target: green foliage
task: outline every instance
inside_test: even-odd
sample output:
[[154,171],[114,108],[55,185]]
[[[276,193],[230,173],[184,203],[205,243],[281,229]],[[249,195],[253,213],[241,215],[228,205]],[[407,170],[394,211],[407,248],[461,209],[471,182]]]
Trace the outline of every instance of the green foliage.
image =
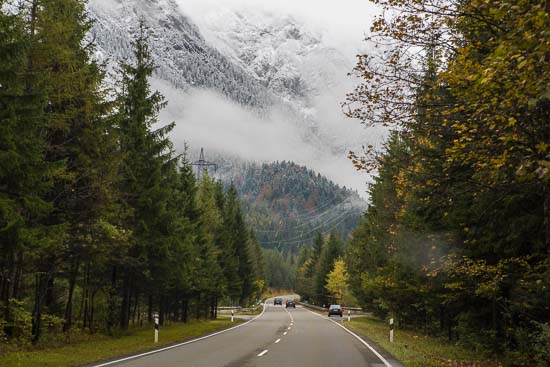
[[304,167],[291,162],[283,161],[260,165],[250,164],[235,168],[233,182],[243,200],[243,208],[247,214],[247,224],[254,227],[259,240],[264,248],[275,248],[284,252],[289,251],[296,255],[302,246],[310,244],[319,231],[328,234],[333,227],[346,238],[357,224],[364,202],[356,192],[337,185],[326,178]]
[[266,273],[266,286],[271,288],[282,289],[295,289],[295,270],[291,255],[286,255],[276,250],[270,249],[263,249],[263,257],[265,261]]
[[13,299],[9,299],[9,310],[10,320],[4,323],[4,331],[9,330],[10,341],[11,341],[19,345],[27,345],[31,339],[32,333],[32,317],[31,313],[27,311],[26,306],[24,301]]
[[123,334],[130,326],[152,321],[153,312],[159,314],[160,322],[215,318],[219,300],[227,299],[244,304],[253,302],[263,290],[266,274],[263,256],[254,235],[247,226],[234,188],[224,191],[222,184],[206,177],[198,184],[186,158],[175,153],[168,135],[174,124],[156,129],[159,113],[166,104],[162,94],[151,90],[149,80],[155,68],[148,45],[148,32],[144,20],[139,25],[139,32],[133,46],[133,58],[121,63],[114,76],[118,82],[114,91],[107,88],[104,67],[93,59],[94,44],[85,39],[91,27],[84,0],[29,0],[7,7],[0,0],[0,315],[0,335],[19,344],[53,342],[62,343],[81,334],[103,332],[113,335]]
[[[529,340],[540,340],[541,348],[548,348],[543,326],[549,321],[548,258],[550,246],[550,195],[548,175],[548,92],[549,70],[545,57],[548,53],[548,8],[540,1],[391,1],[379,0],[381,6],[396,8],[391,17],[379,17],[373,24],[371,41],[393,39],[393,46],[382,55],[362,55],[355,70],[364,83],[347,97],[348,115],[369,124],[384,124],[395,128],[383,152],[367,151],[363,157],[351,154],[358,168],[379,171],[370,189],[371,201],[368,212],[353,236],[346,257],[353,291],[364,306],[383,316],[390,314],[401,324],[443,334],[475,349],[486,349],[502,357],[507,365],[544,365]],[[411,46],[423,48],[421,53],[409,53]]]
[[[302,299],[318,304],[327,304],[336,300],[332,293],[338,285],[334,283],[329,287],[330,273],[334,271],[334,268],[343,253],[343,244],[335,231],[332,231],[326,239],[319,232],[315,237],[312,247],[305,247],[301,252],[297,260],[295,272],[296,280],[296,290],[300,294]],[[340,297],[353,302],[352,298],[344,290]]]

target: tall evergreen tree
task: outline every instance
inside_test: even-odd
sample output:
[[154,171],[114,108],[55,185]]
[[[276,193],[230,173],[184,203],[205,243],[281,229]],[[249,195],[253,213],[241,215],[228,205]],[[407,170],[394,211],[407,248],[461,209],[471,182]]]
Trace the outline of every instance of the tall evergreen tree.
[[120,143],[125,155],[122,165],[121,193],[123,202],[127,212],[124,225],[132,231],[131,247],[124,268],[120,317],[119,323],[122,328],[127,328],[129,322],[131,293],[138,283],[151,285],[152,277],[145,277],[137,270],[142,267],[148,267],[152,272],[166,255],[166,245],[163,241],[165,238],[160,220],[166,208],[170,187],[166,184],[166,177],[174,167],[177,160],[172,151],[171,143],[166,136],[175,124],[172,123],[153,131],[152,127],[158,122],[158,113],[166,104],[162,95],[158,92],[151,92],[149,80],[155,68],[148,43],[147,29],[144,20],[140,20],[139,33],[133,45],[134,58],[133,63],[123,62],[120,67],[121,77],[120,94],[118,100],[120,112]]
[[246,303],[253,291],[254,279],[253,267],[250,250],[248,246],[248,231],[245,225],[235,187],[231,185],[226,195],[224,210],[224,217],[225,241],[224,245],[229,253],[233,253],[236,269],[231,271],[236,273],[233,282],[228,284],[228,288],[229,296],[238,300],[242,303]]
[[[38,245],[38,241],[48,242],[50,235],[41,221],[51,209],[50,203],[44,198],[51,185],[51,180],[55,167],[48,163],[45,157],[47,145],[44,137],[47,125],[44,110],[46,103],[45,89],[36,87],[38,74],[30,71],[28,67],[31,39],[25,27],[24,19],[21,15],[0,11],[0,254],[0,304],[2,308],[2,317],[11,322],[10,299],[21,299],[21,284],[24,273],[29,270],[25,265],[33,262],[34,254],[28,255]],[[5,5],[6,1],[0,1],[0,10]],[[7,334],[11,335],[12,329],[8,327]]]
[[[43,248],[43,252],[36,259],[36,292],[33,316],[33,332],[37,341],[40,335],[40,322],[43,307],[52,312],[64,307],[65,329],[69,328],[72,321],[72,305],[74,289],[82,258],[87,257],[87,250],[91,247],[90,236],[109,202],[116,161],[110,154],[115,151],[115,142],[110,132],[110,120],[103,118],[109,108],[104,102],[104,92],[102,88],[103,73],[97,63],[92,60],[93,47],[85,45],[85,38],[90,26],[84,3],[76,0],[31,0],[25,7],[30,46],[26,66],[29,74],[35,76],[27,85],[27,91],[42,91],[47,99],[45,110],[46,125],[45,136],[47,141],[46,160],[58,167],[53,178],[53,185],[44,198],[54,206],[43,224],[58,227],[61,235]],[[61,274],[67,278],[69,285],[66,305],[55,302],[55,277]]]

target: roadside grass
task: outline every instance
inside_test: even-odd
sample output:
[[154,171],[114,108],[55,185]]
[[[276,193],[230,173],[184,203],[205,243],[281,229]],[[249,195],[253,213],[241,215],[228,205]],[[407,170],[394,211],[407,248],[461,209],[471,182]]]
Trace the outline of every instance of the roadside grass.
[[53,347],[46,342],[42,345],[23,350],[9,352],[0,356],[0,366],[5,367],[72,367],[154,349],[187,340],[234,326],[245,321],[236,319],[232,324],[229,319],[221,318],[217,320],[201,321],[194,321],[187,324],[177,323],[160,329],[159,336],[159,343],[155,344],[153,340],[154,331],[152,327],[131,329],[125,336],[113,337],[99,334],[91,335],[85,340],[81,340],[68,345]]
[[486,358],[481,354],[472,349],[467,348],[448,341],[447,339],[439,337],[432,337],[406,330],[394,330],[394,343],[389,343],[389,328],[387,323],[373,317],[360,317],[344,323],[345,326],[358,333],[365,336],[384,349],[403,364],[406,367],[499,367],[502,365],[497,361],[492,359]]

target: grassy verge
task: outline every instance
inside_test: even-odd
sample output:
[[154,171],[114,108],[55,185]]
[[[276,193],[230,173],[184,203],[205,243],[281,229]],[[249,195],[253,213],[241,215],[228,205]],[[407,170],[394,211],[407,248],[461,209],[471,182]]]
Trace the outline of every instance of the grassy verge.
[[232,323],[227,319],[222,318],[217,320],[197,322],[193,322],[186,324],[174,324],[168,327],[161,328],[159,335],[159,344],[154,344],[153,339],[153,329],[149,327],[131,330],[127,335],[116,338],[98,334],[89,337],[87,341],[82,341],[56,348],[39,349],[11,352],[0,356],[0,367],[32,367],[36,366],[47,367],[70,367],[148,350],[194,338],[206,334],[230,327],[244,321],[236,320]]
[[351,323],[346,322],[343,324],[356,332],[367,337],[390,353],[406,367],[496,367],[501,366],[497,361],[484,358],[475,351],[455,344],[448,341],[444,338],[432,337],[410,331],[402,330],[395,330],[394,339],[394,343],[389,343],[389,329],[386,323],[372,317],[363,317],[352,319]]

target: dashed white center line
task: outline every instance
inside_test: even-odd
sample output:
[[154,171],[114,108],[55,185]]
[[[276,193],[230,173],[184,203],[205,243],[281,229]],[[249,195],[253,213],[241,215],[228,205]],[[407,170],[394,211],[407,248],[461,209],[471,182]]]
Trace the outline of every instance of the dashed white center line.
[[261,357],[264,355],[269,351],[267,350],[265,350],[263,351],[256,356]]
[[275,342],[275,343],[279,343],[281,339],[277,339]]
[[283,335],[287,335],[287,332],[284,332]]
[[292,328],[290,326],[286,329],[290,330]]

